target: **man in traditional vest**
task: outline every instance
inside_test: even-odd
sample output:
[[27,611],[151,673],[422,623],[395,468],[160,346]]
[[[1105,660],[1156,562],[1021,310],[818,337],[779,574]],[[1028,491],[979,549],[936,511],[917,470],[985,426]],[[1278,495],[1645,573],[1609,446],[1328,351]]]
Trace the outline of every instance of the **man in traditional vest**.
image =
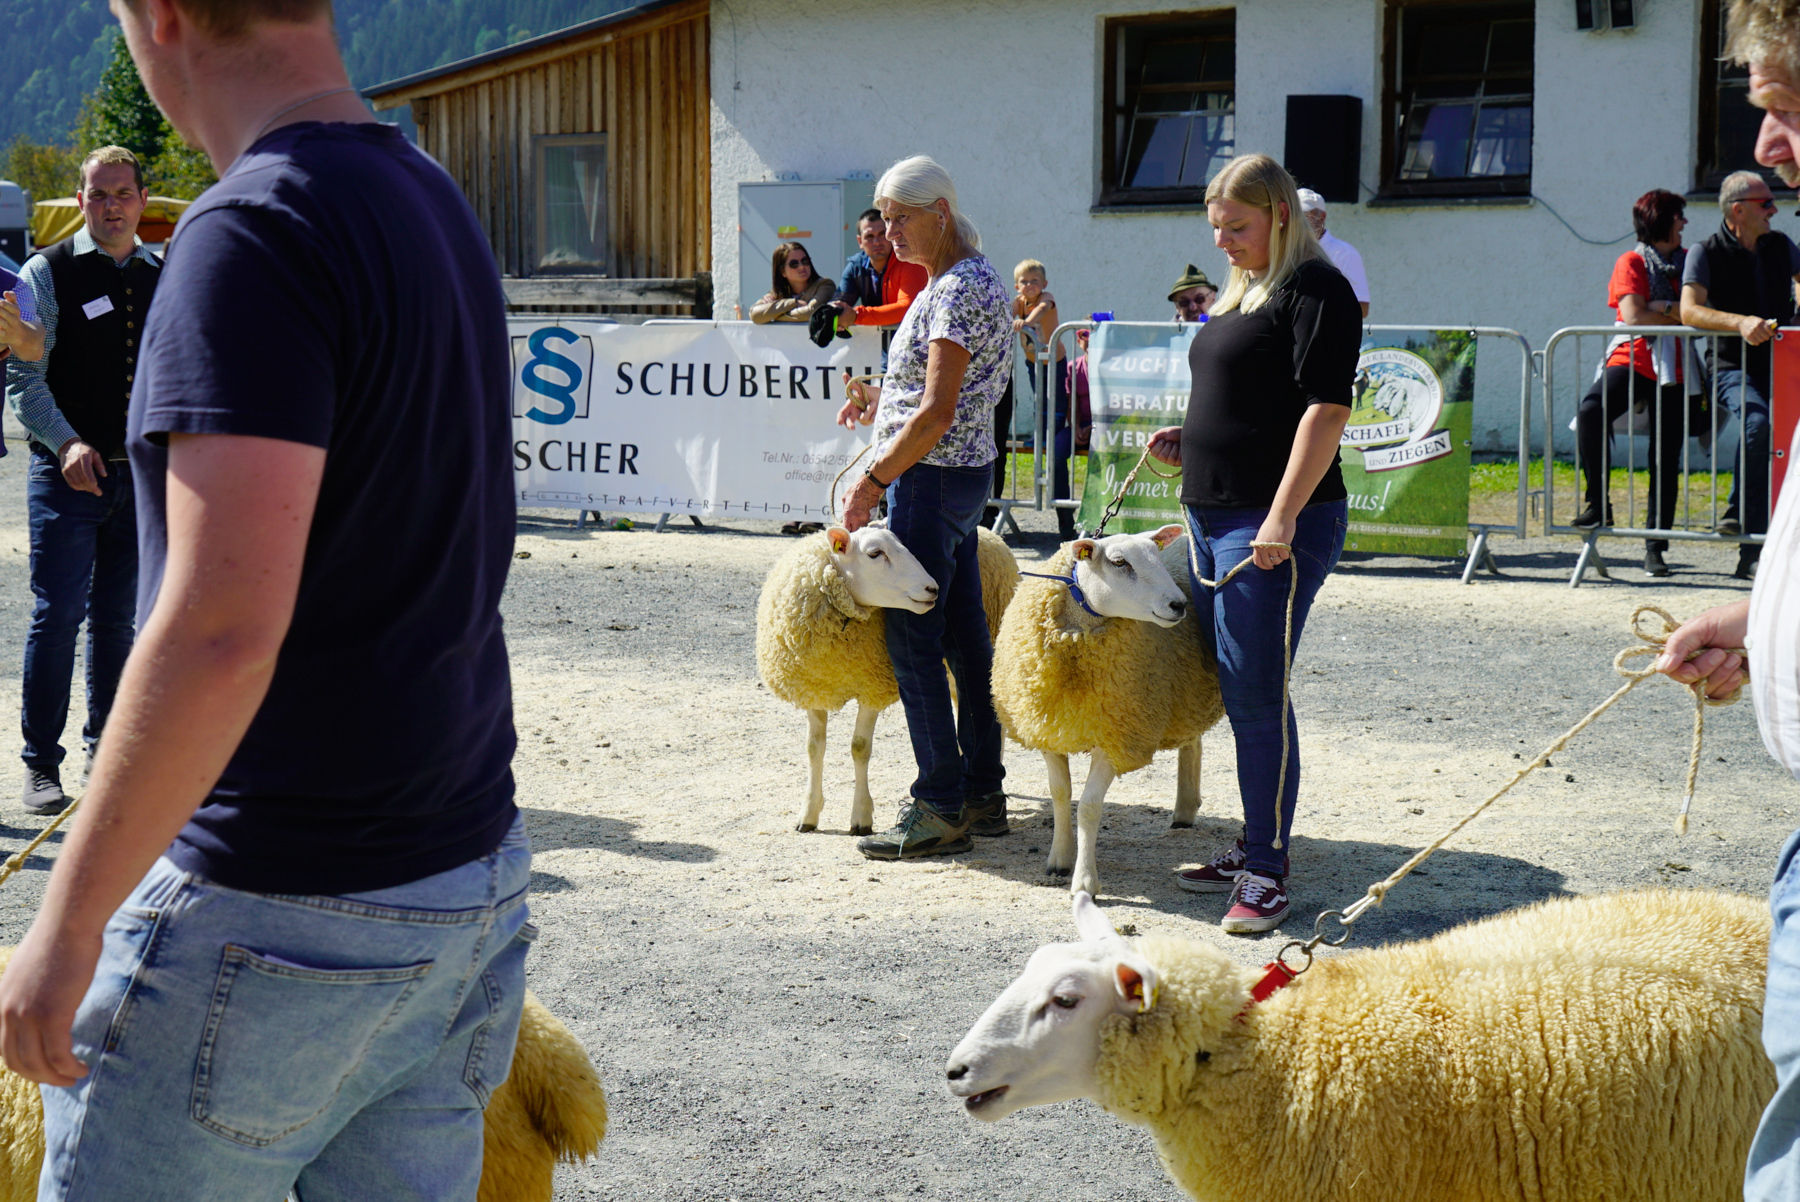
[[77,201],[85,223],[72,237],[29,259],[20,276],[32,292],[44,330],[45,355],[35,364],[14,356],[7,364],[7,396],[30,440],[28,507],[31,587],[35,600],[24,650],[22,715],[25,809],[34,814],[56,814],[68,804],[60,772],[78,627],[87,618],[87,718],[82,734],[91,763],[133,640],[137,579],[136,520],[132,476],[125,456],[126,415],[144,324],[160,272],[160,262],[135,236],[147,197],[137,157],[121,146],[93,150],[82,163]]
[[[1717,529],[1723,535],[1766,532],[1769,511],[1771,340],[1777,327],[1792,323],[1796,310],[1794,281],[1800,280],[1800,250],[1786,235],[1769,228],[1776,207],[1769,184],[1756,172],[1740,171],[1727,176],[1720,184],[1719,201],[1724,217],[1720,230],[1689,252],[1683,274],[1680,317],[1685,324],[1730,335],[1710,340],[1706,367],[1715,374],[1720,402],[1741,418],[1743,453],[1738,463],[1728,508]],[[1753,578],[1761,545],[1742,544],[1736,575],[1745,579]]]

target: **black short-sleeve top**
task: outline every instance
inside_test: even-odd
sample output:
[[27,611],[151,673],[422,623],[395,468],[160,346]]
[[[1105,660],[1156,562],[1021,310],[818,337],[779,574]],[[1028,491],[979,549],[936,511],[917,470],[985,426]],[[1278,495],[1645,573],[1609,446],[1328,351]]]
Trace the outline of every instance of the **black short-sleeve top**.
[[[1271,506],[1284,474],[1300,420],[1309,407],[1320,403],[1350,406],[1361,337],[1361,309],[1346,278],[1325,260],[1304,261],[1268,302],[1252,314],[1237,310],[1211,316],[1195,335],[1188,354],[1193,387],[1181,434],[1182,503],[1203,507],[1248,508]],[[1342,499],[1346,493],[1337,456],[1306,504]]]

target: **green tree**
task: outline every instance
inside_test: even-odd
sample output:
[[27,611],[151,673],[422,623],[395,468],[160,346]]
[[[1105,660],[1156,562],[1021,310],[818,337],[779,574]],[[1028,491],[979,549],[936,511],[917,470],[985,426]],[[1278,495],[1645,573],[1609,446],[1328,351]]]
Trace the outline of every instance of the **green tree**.
[[112,56],[96,88],[83,103],[72,136],[77,161],[97,146],[121,145],[135,153],[143,164],[146,184],[154,194],[192,199],[217,179],[210,162],[203,153],[185,143],[167,122],[145,89],[122,35],[115,35]]
[[34,201],[73,196],[78,188],[78,157],[70,147],[34,143],[21,133],[6,148],[0,162],[0,170],[6,178],[18,184],[29,193]]

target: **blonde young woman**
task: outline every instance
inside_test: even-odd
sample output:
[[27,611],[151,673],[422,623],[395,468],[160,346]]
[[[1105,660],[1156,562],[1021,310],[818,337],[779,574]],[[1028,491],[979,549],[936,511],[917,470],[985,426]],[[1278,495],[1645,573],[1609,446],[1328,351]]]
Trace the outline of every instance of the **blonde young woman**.
[[[1350,285],[1325,255],[1302,215],[1294,180],[1265,154],[1234,158],[1208,186],[1207,217],[1231,266],[1227,281],[1190,349],[1192,392],[1185,423],[1155,432],[1150,454],[1182,468],[1181,498],[1193,548],[1194,608],[1201,636],[1217,659],[1221,693],[1236,743],[1244,834],[1204,866],[1177,874],[1179,886],[1192,892],[1230,892],[1223,929],[1239,933],[1273,930],[1288,914],[1288,839],[1297,799],[1301,760],[1293,713],[1282,701],[1289,573],[1299,570],[1291,642],[1296,652],[1311,602],[1340,557],[1346,532],[1346,492],[1338,462],[1338,443],[1348,417],[1361,336],[1361,312]],[[1220,579],[1248,555],[1255,563],[1216,591],[1199,584],[1199,578]]]

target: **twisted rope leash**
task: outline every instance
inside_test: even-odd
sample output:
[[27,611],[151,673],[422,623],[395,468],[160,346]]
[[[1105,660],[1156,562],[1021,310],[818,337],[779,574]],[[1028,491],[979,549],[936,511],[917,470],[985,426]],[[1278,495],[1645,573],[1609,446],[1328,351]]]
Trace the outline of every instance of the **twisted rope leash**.
[[[828,514],[840,522],[842,516],[837,507],[837,488],[843,476],[849,472],[873,446],[872,442],[863,446],[836,476],[831,484],[828,496]],[[884,373],[870,373],[846,377],[845,383],[845,400],[854,400],[854,394],[851,390],[851,386],[857,383],[884,379]],[[868,406],[861,406],[865,411]]]
[[1106,527],[1112,518],[1117,515],[1123,501],[1140,470],[1148,466],[1153,474],[1164,479],[1174,479],[1179,477],[1180,471],[1164,472],[1151,463],[1149,447],[1147,445],[1136,463],[1126,476],[1110,501],[1094,534],[1095,539],[1104,536]]
[[[1343,945],[1350,933],[1350,928],[1370,907],[1380,905],[1390,891],[1473,819],[1557,753],[1590,724],[1640,683],[1658,674],[1653,667],[1633,668],[1626,666],[1629,659],[1661,656],[1668,638],[1681,625],[1666,611],[1654,605],[1639,605],[1629,619],[1632,631],[1644,645],[1624,647],[1614,658],[1612,669],[1627,681],[1513,775],[1511,779],[1467,813],[1436,840],[1412,856],[1386,878],[1370,886],[1363,897],[1341,911],[1331,910],[1319,914],[1312,939],[1303,943],[1297,940],[1286,945],[1270,968],[1272,973],[1286,973],[1290,979],[1312,965],[1312,949],[1320,944],[1332,947]],[[1741,693],[1741,688],[1722,698],[1709,698],[1702,681],[1685,686],[1695,695],[1695,717],[1684,799],[1673,829],[1685,835],[1700,760],[1706,707],[1735,704]],[[1297,948],[1306,958],[1298,969],[1284,963],[1287,952]],[[1662,619],[1662,629],[1646,631],[1640,621],[1647,613]],[[1335,939],[1325,935],[1325,920],[1335,917],[1338,925]]]
[[75,812],[79,803],[78,799],[73,801],[51,821],[39,835],[21,851],[8,858],[0,868],[0,885],[20,871],[32,854],[57,831],[61,824]]

